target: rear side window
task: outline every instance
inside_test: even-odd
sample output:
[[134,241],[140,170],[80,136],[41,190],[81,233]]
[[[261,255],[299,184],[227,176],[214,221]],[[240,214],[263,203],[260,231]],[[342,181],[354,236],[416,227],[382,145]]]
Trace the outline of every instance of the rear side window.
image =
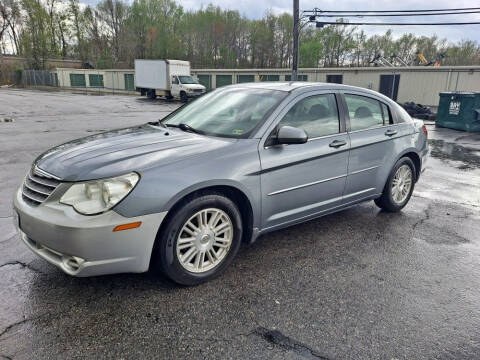
[[380,102],[374,99],[368,97],[348,94],[345,94],[345,100],[347,105],[350,121],[350,125],[351,131],[361,130],[371,128],[382,126],[384,125],[384,113]]
[[293,106],[279,123],[279,127],[284,126],[290,126],[303,128],[310,138],[314,138],[339,133],[339,120],[337,107],[335,97],[333,94],[327,94],[308,97],[299,101]]
[[391,114],[388,106],[383,103],[381,103],[382,110],[384,122],[385,125],[392,124],[393,124],[393,122]]

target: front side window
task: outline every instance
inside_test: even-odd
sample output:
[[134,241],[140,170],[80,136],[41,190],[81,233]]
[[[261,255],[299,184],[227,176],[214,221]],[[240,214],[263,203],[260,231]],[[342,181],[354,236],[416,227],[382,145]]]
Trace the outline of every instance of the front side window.
[[176,76],[172,76],[172,84],[178,84],[178,78]]
[[350,121],[350,127],[351,131],[361,130],[371,128],[373,128],[384,125],[384,117],[380,102],[372,98],[357,95],[345,94],[345,100],[347,105]]
[[304,129],[310,139],[311,138],[325,136],[339,133],[339,120],[337,106],[334,94],[326,94],[308,97],[297,102],[288,112],[280,122],[278,126],[289,126],[298,127]]
[[208,135],[212,135],[236,138],[247,138],[255,129],[259,125],[264,122],[269,115],[288,94],[288,92],[264,89],[232,88],[223,88],[211,92],[182,107],[178,110],[172,113],[162,120],[163,125],[177,126],[181,124],[187,125],[199,132]]
[[197,84],[197,83],[193,77],[191,76],[178,76],[180,83],[185,84]]

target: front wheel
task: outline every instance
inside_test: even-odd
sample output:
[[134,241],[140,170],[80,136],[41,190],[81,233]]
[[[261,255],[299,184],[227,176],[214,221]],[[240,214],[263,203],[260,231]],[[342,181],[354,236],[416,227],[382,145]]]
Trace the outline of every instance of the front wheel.
[[183,91],[181,92],[180,93],[180,98],[181,102],[185,102],[184,103],[188,102],[188,98],[187,94]]
[[384,210],[390,212],[398,212],[407,204],[413,192],[416,179],[415,174],[415,167],[411,159],[407,157],[403,157],[395,165],[390,174],[382,194],[380,198],[375,199],[375,204]]
[[242,234],[242,225],[240,212],[235,204],[229,199],[220,194],[205,194],[186,203],[171,216],[164,230],[159,234],[156,256],[164,273],[176,282],[185,285],[195,285],[214,278],[224,271],[234,258],[240,246]]

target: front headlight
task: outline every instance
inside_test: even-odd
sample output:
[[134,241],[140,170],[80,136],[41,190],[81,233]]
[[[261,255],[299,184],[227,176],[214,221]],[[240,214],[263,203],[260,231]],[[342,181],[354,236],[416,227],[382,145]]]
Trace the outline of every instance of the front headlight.
[[96,180],[73,184],[60,199],[60,203],[70,205],[78,212],[85,215],[91,215],[101,213],[110,209],[128,195],[135,186],[139,179],[139,175],[135,173],[130,173],[125,175],[107,179]]

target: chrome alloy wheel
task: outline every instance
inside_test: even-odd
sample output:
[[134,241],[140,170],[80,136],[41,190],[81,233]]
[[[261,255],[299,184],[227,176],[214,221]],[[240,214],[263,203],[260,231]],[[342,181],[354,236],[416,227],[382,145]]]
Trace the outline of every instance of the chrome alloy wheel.
[[220,264],[229,251],[232,243],[234,230],[232,222],[229,216],[222,210],[215,208],[207,208],[196,213],[188,219],[182,228],[177,239],[176,251],[177,257],[182,267],[191,272],[198,273],[206,272]]
[[412,169],[407,165],[401,165],[397,170],[393,178],[391,192],[393,201],[397,204],[402,204],[407,198],[410,192],[412,185],[413,180],[413,176]]

